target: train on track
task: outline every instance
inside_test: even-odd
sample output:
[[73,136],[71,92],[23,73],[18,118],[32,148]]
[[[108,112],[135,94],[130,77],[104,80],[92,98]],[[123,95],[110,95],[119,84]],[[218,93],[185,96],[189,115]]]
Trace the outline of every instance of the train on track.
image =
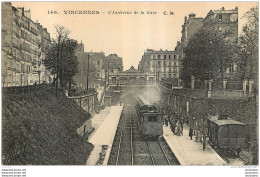
[[227,117],[227,115],[221,115],[219,116],[210,116],[208,119],[208,134],[209,140],[214,146],[227,151],[237,151],[239,155],[239,151],[246,148],[246,125],[240,122],[234,120]]
[[140,128],[142,135],[146,136],[145,137],[145,138],[154,137],[152,138],[157,138],[162,135],[163,135],[163,128],[161,115],[162,114],[158,113],[156,106],[152,104],[141,96],[139,94],[138,97],[136,107],[136,112],[137,112],[139,128]]

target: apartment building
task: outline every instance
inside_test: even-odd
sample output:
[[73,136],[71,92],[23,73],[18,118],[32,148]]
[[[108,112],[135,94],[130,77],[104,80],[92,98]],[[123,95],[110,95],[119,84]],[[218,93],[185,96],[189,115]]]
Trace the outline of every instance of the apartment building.
[[[40,27],[40,24],[35,22],[31,20],[31,14],[30,10],[26,10],[23,8],[16,8],[11,5],[11,3],[2,3],[2,70],[2,87],[17,86],[21,86],[32,85],[35,83],[50,82],[50,78],[46,77],[47,71],[43,68],[42,61],[43,57],[45,57],[45,52],[42,47],[43,42],[47,43],[47,46],[50,45],[50,35],[47,30]],[[44,41],[44,34],[47,39]],[[43,73],[40,72],[44,69]]]

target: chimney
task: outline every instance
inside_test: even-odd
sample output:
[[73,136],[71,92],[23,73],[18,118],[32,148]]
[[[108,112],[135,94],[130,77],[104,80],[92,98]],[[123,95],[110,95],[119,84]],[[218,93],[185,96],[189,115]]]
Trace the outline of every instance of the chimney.
[[29,10],[25,10],[24,13],[24,14],[26,17],[31,19],[31,14],[30,9]]
[[227,120],[228,116],[229,115],[224,114],[220,114],[222,115],[219,115],[218,120]]
[[221,10],[225,10],[224,6],[223,8],[222,6]]
[[19,15],[22,16],[24,16],[24,8],[22,7],[18,7],[16,8],[19,12]]
[[187,21],[187,16],[185,16],[185,19],[184,17],[185,20],[185,24]]
[[11,6],[13,4],[10,2],[5,2],[5,4]]
[[235,10],[238,11],[238,7],[236,5]]
[[190,15],[189,13],[189,18],[195,18],[196,14],[192,13]]

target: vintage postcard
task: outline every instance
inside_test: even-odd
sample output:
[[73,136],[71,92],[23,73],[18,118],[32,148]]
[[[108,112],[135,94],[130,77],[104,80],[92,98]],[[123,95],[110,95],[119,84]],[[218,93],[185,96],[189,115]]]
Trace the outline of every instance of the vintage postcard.
[[[186,166],[238,166],[243,167],[242,176],[254,175],[258,177],[258,154],[259,150],[258,121],[258,41],[258,31],[259,15],[258,2],[70,2],[1,2],[2,46],[1,64],[2,78],[2,130],[1,139],[2,143],[1,154],[2,176],[17,175],[21,177],[29,176],[26,170],[26,166],[61,166],[65,165],[82,166],[106,165],[111,166],[171,166],[175,167]],[[9,168],[18,165],[22,168]]]

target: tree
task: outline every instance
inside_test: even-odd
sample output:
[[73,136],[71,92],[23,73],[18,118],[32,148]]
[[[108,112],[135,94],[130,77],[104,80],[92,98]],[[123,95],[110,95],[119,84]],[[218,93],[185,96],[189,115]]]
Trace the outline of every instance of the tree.
[[234,47],[229,40],[233,33],[229,30],[223,30],[222,26],[217,22],[212,20],[205,23],[203,27],[195,34],[193,36],[189,41],[184,49],[185,55],[183,61],[183,69],[181,75],[184,83],[184,87],[188,87],[191,80],[191,75],[202,82],[210,79],[219,80],[224,81],[224,74],[226,70],[233,62]]
[[256,78],[258,74],[257,69],[258,71],[258,35],[259,21],[258,16],[259,12],[258,11],[258,7],[252,7],[248,12],[244,14],[244,18],[247,18],[247,23],[243,26],[242,33],[239,38],[238,50],[238,54],[239,54],[241,58],[240,63],[240,67],[243,72],[243,78],[246,79],[253,79],[257,82],[257,78]]
[[44,66],[51,71],[51,74],[55,74],[56,76],[55,82],[56,84],[56,90],[58,87],[58,80],[60,80],[60,84],[62,88],[63,87],[68,83],[69,83],[69,90],[71,87],[72,78],[78,71],[78,62],[77,57],[75,53],[75,50],[77,46],[77,41],[68,38],[69,31],[64,27],[62,26],[55,26],[56,30],[56,39],[53,39],[52,42],[51,48],[47,50],[46,58],[43,61]]
[[252,144],[251,148],[252,152],[253,160],[252,164],[258,164],[258,151],[259,147],[258,142],[259,138],[258,137],[258,116],[257,112],[258,108],[257,104],[258,92],[258,58],[259,54],[258,47],[258,37],[259,21],[258,14],[259,16],[259,11],[258,7],[259,6],[251,8],[247,13],[244,14],[244,18],[247,18],[247,22],[243,27],[242,33],[239,38],[239,40],[238,51],[241,57],[241,68],[244,73],[244,79],[253,79],[255,84],[254,92],[255,102],[256,102],[255,107],[255,112],[256,114],[254,122],[256,128],[252,128],[252,126],[249,122],[249,131],[252,137]]

